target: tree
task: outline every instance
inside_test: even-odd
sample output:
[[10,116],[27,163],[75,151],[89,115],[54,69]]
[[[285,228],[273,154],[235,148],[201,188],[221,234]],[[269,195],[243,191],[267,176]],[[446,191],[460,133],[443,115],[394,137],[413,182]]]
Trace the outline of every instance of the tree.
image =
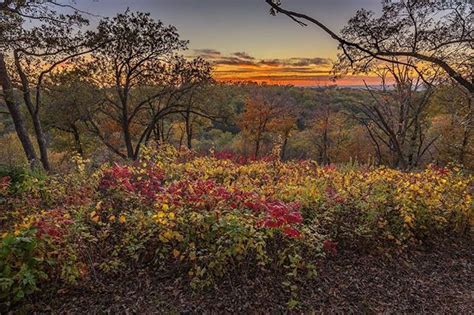
[[[427,130],[429,126],[428,111],[428,106],[434,90],[431,84],[425,84],[419,75],[413,74],[413,67],[390,63],[382,66],[377,72],[383,83],[382,90],[377,90],[365,85],[372,99],[355,105],[354,117],[366,127],[376,149],[376,154],[380,160],[382,156],[382,147],[388,149],[390,156],[389,161],[392,167],[399,167],[403,169],[411,169],[419,165],[422,158],[437,139],[438,137],[427,138]],[[389,86],[388,78],[392,78],[396,81],[391,90]],[[435,73],[430,79],[430,83],[435,81],[437,77]],[[412,63],[409,59],[405,63]]]
[[17,134],[27,159],[31,166],[35,166],[37,161],[37,156],[34,148],[29,136],[24,119],[20,109],[20,105],[15,93],[10,74],[7,68],[4,52],[7,50],[7,43],[12,40],[8,35],[8,30],[20,27],[21,19],[15,16],[7,16],[6,11],[10,8],[11,3],[4,1],[0,6],[0,83],[3,92],[1,96],[4,98],[6,104]]
[[433,127],[435,133],[439,135],[440,139],[435,145],[436,160],[443,163],[452,162],[460,163],[468,168],[473,168],[474,144],[473,138],[474,130],[474,109],[471,97],[456,85],[442,85],[437,88],[433,97],[431,106],[434,108]]
[[73,9],[76,13],[78,10],[69,4],[65,3],[55,0],[5,0],[0,2],[0,13],[6,15],[15,16],[27,19],[34,20],[39,20],[43,21],[48,20],[54,21],[58,21],[62,18],[57,18],[61,15],[55,9],[62,8]]
[[44,121],[46,126],[59,130],[72,136],[74,140],[73,145],[74,150],[83,157],[85,153],[83,138],[84,130],[84,123],[91,114],[96,111],[101,99],[100,92],[97,87],[87,80],[87,74],[77,68],[71,68],[62,70],[52,75],[46,87],[45,96]]
[[276,133],[283,137],[284,144],[285,148],[290,131],[294,128],[296,121],[296,116],[294,113],[294,101],[290,96],[287,91],[278,90],[278,88],[274,88],[262,86],[258,86],[246,101],[245,110],[238,119],[238,123],[245,136],[254,143],[254,156],[258,157],[260,153],[263,140],[266,135],[270,132]]
[[37,160],[37,156],[34,148],[29,136],[24,120],[23,116],[20,109],[19,103],[15,95],[12,83],[5,62],[4,55],[0,52],[0,81],[2,88],[3,92],[3,96],[10,115],[14,124],[17,135],[20,141],[28,161],[31,166],[35,165]]
[[[194,86],[210,80],[210,65],[200,58],[189,61],[177,56],[178,52],[186,48],[187,42],[180,39],[175,26],[166,26],[160,21],[153,20],[148,13],[128,11],[111,19],[107,18],[100,21],[97,34],[97,41],[106,43],[93,52],[88,67],[91,73],[91,77],[104,92],[104,101],[99,111],[100,116],[89,119],[89,127],[102,141],[107,147],[122,158],[137,159],[142,144],[147,143],[154,132],[160,132],[158,121],[167,115],[183,112],[183,98]],[[116,136],[105,128],[108,125],[119,127],[121,135],[119,140],[124,145],[118,145]]]
[[[340,64],[350,66],[357,71],[364,71],[371,65],[374,60],[405,65],[410,67],[422,75],[424,65],[441,68],[449,77],[472,94],[474,90],[472,59],[474,36],[472,13],[472,6],[468,1],[458,2],[451,7],[443,5],[441,1],[421,0],[411,0],[387,2],[380,17],[376,17],[373,12],[365,10],[359,10],[342,31],[340,35],[331,30],[319,20],[304,14],[284,9],[280,0],[265,0],[271,7],[271,14],[280,13],[286,15],[304,27],[309,23],[316,25],[337,41],[342,52],[339,56]],[[403,62],[402,58],[410,58],[417,61],[409,64]]]
[[[2,4],[3,11],[13,15],[11,19],[17,21],[17,27],[4,30],[1,35],[6,39],[4,49],[12,53],[17,85],[22,94],[25,105],[31,118],[40,154],[41,163],[45,170],[50,170],[48,155],[46,135],[41,120],[42,95],[44,85],[47,78],[57,67],[78,56],[87,53],[85,36],[75,29],[88,23],[76,10],[71,14],[61,14],[49,8],[48,3],[59,7],[59,3],[44,1],[8,1],[8,5]],[[33,18],[37,20],[37,25],[33,27],[28,26],[25,18]]]

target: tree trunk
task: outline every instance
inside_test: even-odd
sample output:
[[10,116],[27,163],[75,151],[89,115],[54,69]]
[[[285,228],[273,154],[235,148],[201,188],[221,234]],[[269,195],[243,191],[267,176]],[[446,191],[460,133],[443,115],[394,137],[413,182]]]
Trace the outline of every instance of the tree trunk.
[[328,128],[328,124],[326,121],[326,125],[324,129],[323,135],[322,154],[322,161],[321,161],[323,165],[328,165],[329,163],[329,152],[328,154],[329,146],[329,142],[328,133],[327,126]]
[[83,149],[79,132],[76,126],[77,125],[72,124],[71,127],[74,137],[76,149],[78,153],[81,157],[84,157],[84,153]]
[[0,83],[2,87],[6,104],[13,121],[17,135],[21,143],[26,156],[28,161],[31,166],[35,166],[37,162],[37,156],[25,126],[23,118],[20,110],[19,105],[16,101],[14,96],[13,89],[10,78],[7,71],[4,59],[3,53],[0,53]]
[[38,111],[32,117],[32,119],[36,136],[40,152],[40,156],[43,167],[46,171],[50,171],[51,169],[48,156],[47,147],[47,143],[45,134],[44,131],[43,131]]
[[281,150],[280,157],[281,160],[284,160],[285,158],[286,149],[288,144],[289,132],[285,132],[284,139]]
[[188,149],[192,150],[192,139],[193,135],[192,124],[190,121],[190,118],[189,115],[186,121],[186,129],[187,141],[187,145]]
[[39,148],[40,152],[40,157],[43,167],[46,171],[50,171],[50,167],[47,150],[47,144],[45,135],[43,131],[39,115],[39,103],[35,106],[32,101],[31,96],[30,84],[26,75],[23,70],[21,66],[20,60],[17,51],[14,55],[15,60],[15,64],[21,81],[22,87],[23,97],[26,105],[31,117],[33,123],[35,134]]
[[133,160],[135,155],[134,152],[131,136],[130,131],[130,127],[128,121],[128,113],[126,107],[126,105],[124,104],[122,120],[122,128],[124,139],[125,144],[127,151],[127,158],[131,160]]
[[473,114],[472,105],[472,95],[471,95],[469,96],[468,97],[468,110],[469,110],[463,132],[463,137],[460,150],[458,159],[459,159],[460,164],[465,165],[465,161],[466,153],[467,153],[470,141],[470,138],[472,130],[472,118]]
[[254,155],[255,158],[258,158],[259,154],[260,146],[260,141],[258,140],[257,139],[256,144]]

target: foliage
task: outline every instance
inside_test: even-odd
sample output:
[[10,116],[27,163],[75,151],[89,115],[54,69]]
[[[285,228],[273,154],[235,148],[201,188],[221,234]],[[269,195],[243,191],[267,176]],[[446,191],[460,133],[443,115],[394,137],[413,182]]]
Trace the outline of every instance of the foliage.
[[25,296],[32,293],[38,289],[39,282],[47,278],[47,274],[41,271],[42,259],[37,255],[41,245],[35,235],[35,230],[31,229],[27,229],[20,232],[12,233],[8,233],[2,236],[0,247],[0,303],[8,303],[21,301]]
[[[216,286],[224,276],[241,282],[242,276],[265,275],[274,279],[288,295],[288,307],[297,307],[303,281],[316,275],[314,263],[326,255],[336,255],[348,248],[372,251],[403,250],[408,247],[435,241],[444,234],[468,235],[474,225],[472,206],[472,177],[455,168],[430,167],[423,171],[409,173],[383,168],[373,168],[349,165],[340,168],[331,165],[322,167],[311,161],[283,162],[276,158],[244,160],[229,154],[197,155],[188,151],[179,151],[170,146],[163,146],[157,152],[144,148],[142,160],[126,165],[105,165],[94,171],[88,170],[87,163],[77,158],[78,170],[60,177],[48,176],[40,184],[25,190],[6,192],[6,201],[1,204],[4,211],[14,214],[3,224],[8,232],[3,237],[3,253],[13,246],[27,252],[2,260],[4,270],[17,270],[14,275],[3,276],[9,284],[4,295],[9,302],[15,302],[17,292],[32,293],[38,285],[47,285],[45,274],[50,281],[58,283],[80,282],[99,275],[118,276],[147,267],[158,273],[176,277],[198,292]],[[26,282],[15,276],[23,264],[29,268]],[[24,219],[14,220],[21,213]],[[28,235],[28,245],[22,235]]]

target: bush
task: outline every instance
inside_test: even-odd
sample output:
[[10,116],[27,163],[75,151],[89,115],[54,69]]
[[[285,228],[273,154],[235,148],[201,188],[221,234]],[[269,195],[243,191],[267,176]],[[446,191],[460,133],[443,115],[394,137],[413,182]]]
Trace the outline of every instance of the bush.
[[[146,150],[142,160],[128,165],[106,165],[92,172],[79,160],[77,172],[35,180],[26,176],[25,181],[35,183],[27,189],[8,191],[2,206],[7,214],[7,234],[2,240],[2,253],[12,246],[32,253],[17,255],[8,254],[3,260],[3,298],[11,304],[34,291],[38,282],[44,282],[44,273],[53,282],[80,282],[92,277],[113,275],[117,277],[144,268],[173,277],[178,277],[197,292],[216,286],[224,277],[239,280],[265,274],[279,284],[282,291],[287,292],[289,307],[297,306],[302,282],[316,274],[314,264],[323,255],[336,255],[348,247],[363,250],[402,250],[408,246],[435,240],[442,234],[469,235],[473,225],[472,195],[472,177],[464,174],[462,170],[431,167],[419,172],[408,173],[382,168],[319,166],[309,161],[283,163],[274,158],[243,160],[231,155],[197,156],[190,152],[179,152],[170,147],[163,147],[159,153]],[[22,265],[29,267],[28,280],[24,282],[19,274]],[[29,238],[16,238],[13,231],[30,231]],[[31,240],[33,245],[27,245],[24,240]]]
[[36,237],[36,229],[27,229],[14,233],[7,233],[3,235],[0,245],[0,304],[4,304],[8,307],[12,303],[20,301],[30,294],[37,290],[39,283],[43,280],[47,279],[47,275],[43,270],[43,266],[45,262],[40,255],[42,244]]

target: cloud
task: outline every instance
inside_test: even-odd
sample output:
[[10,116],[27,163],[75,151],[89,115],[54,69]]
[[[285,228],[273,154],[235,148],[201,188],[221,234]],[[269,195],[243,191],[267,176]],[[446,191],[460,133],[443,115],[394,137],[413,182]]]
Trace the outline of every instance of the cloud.
[[242,59],[249,60],[254,60],[256,59],[248,54],[249,53],[243,52],[237,52],[233,54],[235,57]]
[[280,66],[282,65],[282,61],[279,59],[272,59],[270,60],[261,60],[259,61],[259,65],[270,66]]
[[214,67],[214,75],[217,80],[250,81],[287,82],[294,81],[292,82],[330,80],[331,76],[330,70],[332,61],[330,59],[318,57],[295,57],[289,58],[259,59],[246,52],[236,52],[229,54],[225,54],[217,50],[211,49],[194,49],[194,57],[199,56],[212,63]]
[[315,74],[327,74],[329,70],[321,70],[312,68],[294,67],[285,67],[287,68],[272,69],[274,68],[264,69],[257,68],[257,69],[252,68],[246,69],[238,69],[222,70],[218,69],[214,70],[214,73],[224,74],[243,73],[252,73],[267,74],[267,75],[276,73],[280,73]]
[[317,58],[295,58],[281,59],[261,60],[260,63],[261,65],[272,66],[281,66],[279,67],[296,66],[302,67],[307,66],[317,66],[330,65],[332,60],[325,58],[315,57]]
[[236,52],[229,55],[225,55],[214,49],[194,49],[194,55],[204,58],[218,66],[219,65],[230,65],[253,66],[258,67],[262,66],[281,67],[281,68],[288,67],[299,67],[322,66],[327,66],[331,64],[331,60],[326,58],[317,57],[311,58],[295,58],[297,57],[282,59],[262,59],[258,60],[246,52]]
[[244,52],[238,52],[234,53],[229,56],[225,56],[219,51],[212,49],[194,49],[194,55],[189,57],[197,57],[195,56],[201,57],[207,60],[212,63],[216,66],[222,65],[226,65],[245,66],[243,65],[252,66],[256,63],[253,61],[255,58]]
[[195,56],[198,56],[207,59],[217,58],[221,56],[221,52],[214,49],[194,49],[193,51]]
[[330,65],[332,60],[325,58],[315,57],[317,58],[291,58],[290,61],[294,66],[301,66],[320,65]]

